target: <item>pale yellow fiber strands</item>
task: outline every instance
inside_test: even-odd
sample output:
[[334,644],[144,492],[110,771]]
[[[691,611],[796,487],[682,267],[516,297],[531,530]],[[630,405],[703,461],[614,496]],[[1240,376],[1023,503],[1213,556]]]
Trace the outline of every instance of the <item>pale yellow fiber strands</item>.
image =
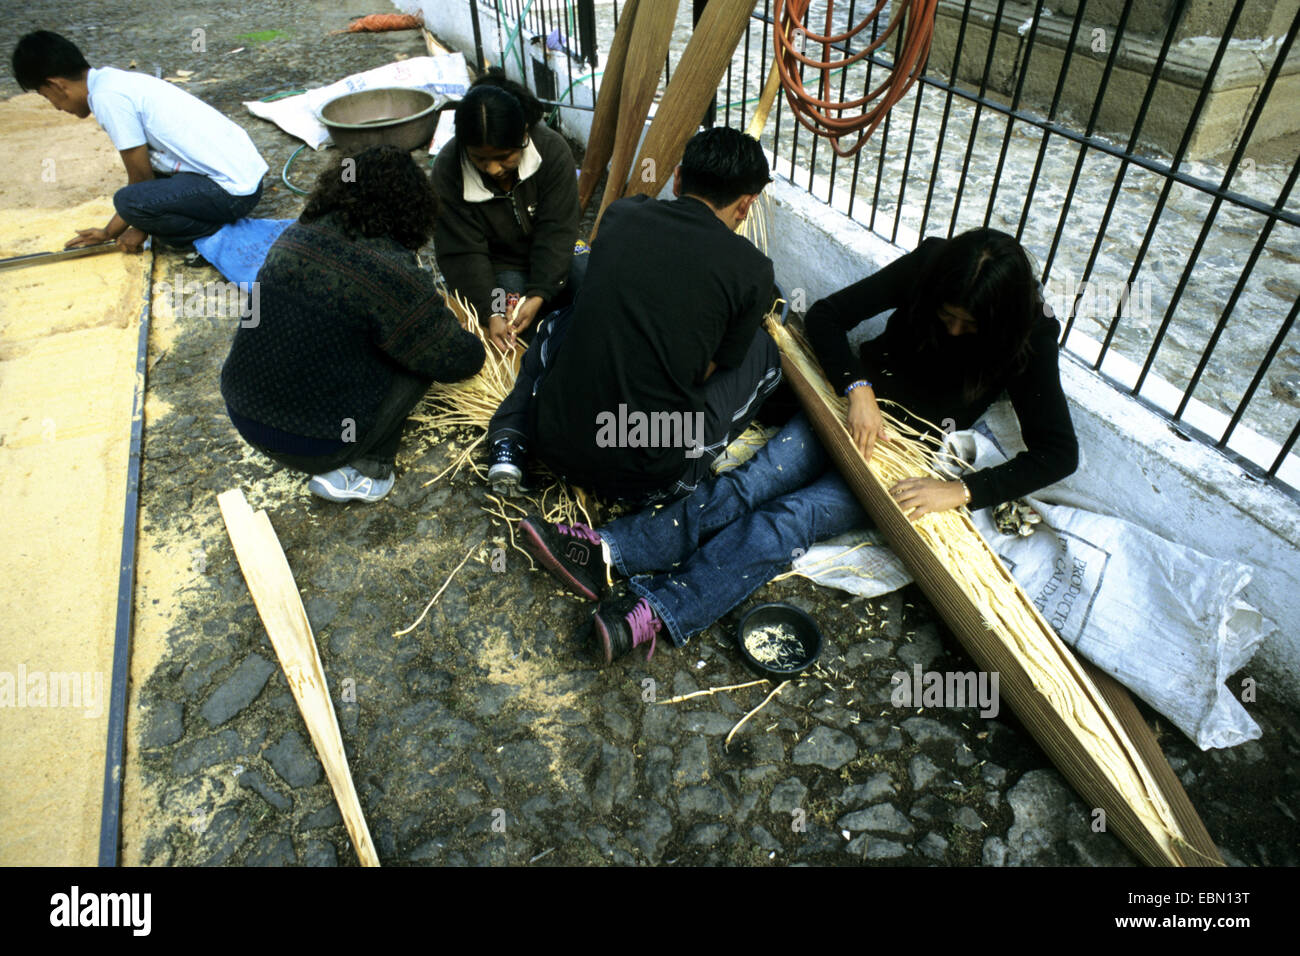
[[[425,484],[431,484],[449,475],[454,478],[465,465],[485,479],[485,473],[475,459],[475,452],[482,443],[492,416],[513,387],[523,346],[503,355],[493,346],[479,322],[474,308],[457,295],[442,291],[444,301],[463,328],[471,332],[483,343],[486,355],[482,369],[473,377],[457,383],[434,383],[427,394],[424,405],[412,416],[416,421],[427,423],[441,431],[465,427],[480,433],[442,472]],[[571,524],[577,521],[593,524],[580,491],[557,481],[542,488],[540,497],[525,497],[546,521]],[[516,516],[499,505],[496,510],[484,508],[488,513],[505,520],[513,542],[513,524],[524,517],[523,510]]]
[[[1032,679],[1034,689],[1077,731],[1092,756],[1172,861],[1180,858],[1174,847],[1195,852],[1187,841],[1171,809],[1121,723],[1094,688],[1071,651],[1064,646],[977,531],[965,509],[930,514],[913,523],[920,536],[980,612],[985,623],[1015,655]],[[932,439],[924,439],[888,414],[885,421],[893,433],[876,445],[868,467],[886,489],[904,478],[918,476],[949,478],[936,467],[939,443]],[[796,363],[846,429],[847,400],[834,394],[806,345],[778,323],[769,321],[767,327],[787,358]]]

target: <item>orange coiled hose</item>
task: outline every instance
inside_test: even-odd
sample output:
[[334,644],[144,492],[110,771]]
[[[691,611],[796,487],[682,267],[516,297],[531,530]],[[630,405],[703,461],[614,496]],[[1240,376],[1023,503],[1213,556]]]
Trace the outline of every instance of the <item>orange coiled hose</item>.
[[[786,98],[798,122],[815,134],[830,140],[833,151],[842,158],[858,153],[888,112],[922,75],[931,45],[938,0],[894,0],[894,13],[887,27],[869,45],[840,60],[830,61],[831,46],[851,40],[874,22],[888,1],[881,0],[860,23],[843,33],[832,35],[835,0],[827,0],[824,33],[813,34],[806,25],[811,0],[775,0],[775,56]],[[858,99],[843,103],[810,95],[800,78],[800,64],[821,73],[823,90],[829,89],[831,71],[848,68],[884,45],[901,25],[904,36],[893,67],[884,82]],[[821,45],[823,61],[806,56],[807,47]],[[859,133],[856,142],[847,150],[841,148],[840,139]],[[846,110],[862,112],[845,118]]]

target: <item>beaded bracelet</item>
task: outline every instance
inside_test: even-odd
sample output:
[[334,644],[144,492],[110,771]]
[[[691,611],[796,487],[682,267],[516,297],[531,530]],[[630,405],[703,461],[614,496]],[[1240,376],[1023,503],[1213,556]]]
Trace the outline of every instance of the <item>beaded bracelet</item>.
[[969,505],[971,501],[971,493],[969,488],[964,481],[960,481],[964,494],[964,500],[963,505]]
[[864,379],[860,379],[847,386],[843,395],[848,396],[855,388],[862,387],[872,387],[872,383]]

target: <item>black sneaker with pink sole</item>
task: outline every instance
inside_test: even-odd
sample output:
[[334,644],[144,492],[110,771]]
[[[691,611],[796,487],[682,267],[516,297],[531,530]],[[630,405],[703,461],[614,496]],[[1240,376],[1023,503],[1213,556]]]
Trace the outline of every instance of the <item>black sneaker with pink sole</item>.
[[523,519],[519,525],[525,550],[571,591],[589,600],[599,600],[607,588],[607,566],[604,558],[600,537],[593,529],[582,523],[567,524],[545,522],[539,517],[530,516]]
[[653,655],[663,623],[647,600],[634,594],[629,594],[623,598],[602,603],[593,614],[593,642],[607,665],[643,644],[649,644],[645,660],[650,660]]

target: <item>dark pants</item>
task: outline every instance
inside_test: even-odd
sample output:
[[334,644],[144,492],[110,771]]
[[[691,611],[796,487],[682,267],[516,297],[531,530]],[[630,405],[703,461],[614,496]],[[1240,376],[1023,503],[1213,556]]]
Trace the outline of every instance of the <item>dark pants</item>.
[[[767,397],[776,389],[782,378],[779,349],[766,331],[759,328],[741,365],[735,368],[717,369],[705,384],[704,445],[699,454],[687,457],[684,473],[675,481],[651,495],[636,499],[639,504],[674,499],[691,493],[699,482],[708,476],[713,462],[745,429]],[[488,445],[502,438],[512,438],[529,447],[534,435],[535,397],[566,336],[571,322],[572,308],[565,308],[552,313],[543,321],[523,358],[514,387],[492,418],[487,435]]]
[[487,435],[489,447],[500,438],[511,438],[528,446],[532,441],[534,401],[546,371],[551,367],[571,325],[573,306],[567,306],[547,315],[536,325],[532,340],[524,354],[514,386],[491,419]]
[[658,496],[651,496],[650,500],[673,499],[692,493],[699,482],[710,476],[712,463],[748,426],[768,396],[777,388],[782,378],[779,348],[765,330],[759,328],[741,365],[735,368],[718,368],[705,384],[704,435],[705,446],[701,455],[687,458],[685,471],[681,477]]
[[233,222],[251,212],[261,198],[261,183],[252,195],[232,196],[208,177],[194,173],[177,173],[167,176],[156,174],[157,178],[123,187],[115,193],[113,201],[118,215],[129,224],[164,241],[180,244],[215,233],[222,226]]
[[[551,300],[543,303],[539,311],[539,315],[544,315],[550,312],[573,304],[574,299],[584,280],[590,256],[588,252],[574,254],[572,258],[565,287]],[[511,269],[495,270],[495,278],[501,289],[508,295],[524,296],[528,282],[528,277],[523,271]],[[524,335],[529,337],[535,333],[530,329]]]
[[432,383],[430,379],[400,370],[395,375],[388,393],[378,409],[373,426],[354,443],[347,444],[338,452],[321,456],[300,455],[281,452],[253,441],[248,442],[256,449],[281,464],[312,475],[325,473],[349,464],[367,477],[382,480],[391,476],[404,425],[409,414],[422,399]]

